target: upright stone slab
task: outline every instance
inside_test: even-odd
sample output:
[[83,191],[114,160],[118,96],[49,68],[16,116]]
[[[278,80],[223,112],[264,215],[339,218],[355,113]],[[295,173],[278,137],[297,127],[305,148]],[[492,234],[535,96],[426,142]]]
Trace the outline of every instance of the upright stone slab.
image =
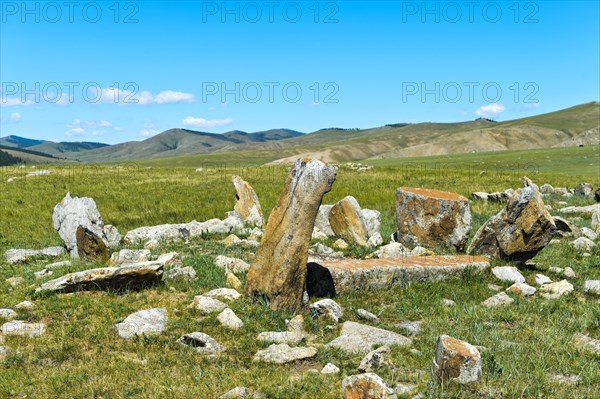
[[332,207],[329,213],[329,223],[335,235],[342,238],[348,242],[353,242],[361,246],[367,246],[367,242],[369,238],[369,234],[359,205],[355,198],[351,196],[347,196]]
[[468,200],[466,197],[453,193],[436,190],[417,188],[399,187],[396,192],[396,218],[400,241],[411,246],[421,245],[429,247],[436,246],[453,247],[460,250],[464,247],[471,230],[471,213]]
[[76,233],[79,226],[86,228],[105,241],[106,246],[109,246],[104,231],[104,223],[95,203],[94,199],[85,197],[80,198],[76,197],[72,198],[68,192],[65,197],[60,203],[55,206],[53,213],[53,225],[63,240],[67,249],[73,258],[78,258],[78,254]]
[[78,255],[80,259],[84,261],[101,262],[105,262],[109,259],[110,253],[109,249],[104,239],[96,234],[91,230],[82,226],[79,226],[76,231],[76,240]]
[[330,190],[336,176],[336,167],[308,158],[296,161],[276,205],[272,211],[263,237],[247,276],[246,291],[251,298],[257,300],[261,298],[266,299],[273,310],[295,310],[300,307],[305,286],[309,242],[313,229],[315,220],[323,195]]
[[233,176],[232,180],[236,191],[236,202],[234,210],[240,214],[245,222],[251,225],[258,226],[262,226],[264,222],[264,215],[256,193],[249,183],[244,180],[239,176]]
[[468,252],[518,262],[524,262],[533,257],[550,242],[556,230],[555,222],[545,207],[538,186],[525,176],[522,180],[525,187],[517,190],[509,200],[505,208],[485,222],[477,232],[469,247]]

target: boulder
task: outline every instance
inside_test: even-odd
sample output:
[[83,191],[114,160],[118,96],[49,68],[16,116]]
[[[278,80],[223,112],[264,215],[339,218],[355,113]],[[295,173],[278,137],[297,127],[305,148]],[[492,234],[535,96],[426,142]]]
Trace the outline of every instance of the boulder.
[[105,290],[112,289],[117,290],[136,289],[148,285],[160,282],[163,272],[163,264],[156,262],[143,262],[139,263],[123,265],[122,267],[112,267],[92,269],[68,274],[59,278],[46,282],[36,289],[36,293],[45,290],[61,293],[66,293],[78,291]]
[[229,308],[225,308],[217,317],[218,321],[222,326],[232,330],[237,330],[243,327],[244,325],[243,321]]
[[220,344],[214,339],[208,335],[204,333],[198,332],[194,332],[185,334],[179,338],[177,342],[182,345],[187,346],[199,353],[211,357],[216,355],[226,350],[224,346]]
[[347,353],[354,354],[365,354],[371,351],[373,345],[397,345],[406,346],[412,344],[412,340],[394,332],[349,321],[343,323],[341,335],[324,346],[327,348],[337,348]]
[[329,213],[329,222],[335,235],[343,239],[348,242],[352,242],[362,246],[367,246],[369,237],[368,231],[359,205],[355,198],[351,196],[347,196],[332,207]]
[[499,266],[492,268],[492,274],[500,280],[505,282],[520,283],[525,283],[525,278],[516,267],[508,266]]
[[53,225],[63,240],[67,249],[73,258],[79,258],[77,243],[77,230],[79,226],[87,229],[101,239],[108,248],[109,243],[104,232],[104,223],[95,202],[92,198],[84,197],[81,198],[77,197],[72,198],[68,192],[64,199],[55,206],[53,213]]
[[191,306],[195,308],[204,314],[208,314],[222,311],[227,308],[226,304],[216,299],[208,297],[202,295],[194,296],[194,300]]
[[25,249],[10,249],[5,252],[4,255],[5,260],[10,264],[26,263],[27,262],[34,259],[52,257],[57,257],[61,256],[65,253],[65,249],[62,247],[49,247],[41,250]]
[[440,380],[448,380],[455,381],[461,384],[472,384],[477,382],[481,379],[482,373],[482,365],[480,353],[475,347],[468,343],[451,337],[446,335],[438,336],[433,366],[434,375]]
[[78,257],[83,261],[96,262],[104,263],[109,259],[110,253],[108,245],[108,241],[104,238],[96,234],[91,230],[82,226],[78,226],[76,233],[76,241]]
[[304,159],[296,161],[277,203],[271,213],[261,242],[247,276],[246,291],[252,300],[264,299],[273,310],[297,310],[301,305],[305,287],[309,241],[314,227],[315,220],[323,195],[330,190],[336,176],[336,169],[317,160]]
[[335,323],[337,323],[343,316],[343,310],[341,306],[331,299],[327,298],[328,299],[323,299],[310,305],[310,309],[312,313],[318,316],[325,316]]
[[147,335],[156,335],[162,333],[165,329],[167,318],[165,308],[154,308],[138,311],[128,316],[123,322],[116,324],[115,327],[119,336],[125,339],[131,339],[135,337]]
[[468,249],[468,253],[474,253],[523,263],[534,256],[549,243],[556,230],[555,223],[545,207],[538,189],[532,181],[525,177],[523,180],[525,187],[516,191],[510,199],[504,209],[484,223],[477,232]]
[[580,183],[574,187],[573,192],[574,195],[588,196],[593,194],[593,188],[592,184],[588,183]]
[[233,176],[232,180],[236,191],[236,202],[234,210],[239,213],[246,224],[259,227],[263,225],[264,221],[264,217],[262,209],[256,193],[249,183],[245,181],[239,176]]
[[343,379],[342,384],[342,397],[345,399],[397,399],[397,396],[392,388],[387,385],[377,374],[371,373],[362,374],[349,376]]
[[310,347],[291,347],[286,344],[272,344],[267,348],[262,350],[258,350],[254,356],[253,361],[260,361],[268,363],[283,364],[314,357],[317,353],[317,349]]
[[462,250],[468,238],[471,228],[471,212],[467,198],[457,194],[435,190],[416,188],[401,187],[396,190],[396,220],[399,234],[400,242],[413,246],[419,245],[426,246],[436,246],[451,247]]

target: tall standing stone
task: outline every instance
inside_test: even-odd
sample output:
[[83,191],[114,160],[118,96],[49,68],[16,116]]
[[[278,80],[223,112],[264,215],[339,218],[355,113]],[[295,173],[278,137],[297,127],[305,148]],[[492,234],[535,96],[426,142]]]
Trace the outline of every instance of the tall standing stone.
[[242,216],[243,221],[251,225],[257,226],[259,227],[263,225],[264,221],[264,215],[256,193],[249,183],[244,180],[239,176],[232,176],[233,184],[236,190],[236,203],[234,209],[237,212]]
[[484,223],[477,232],[468,249],[469,254],[474,253],[519,262],[524,262],[533,257],[550,242],[556,230],[555,222],[545,207],[538,186],[525,176],[522,180],[525,187],[517,190],[511,198],[504,209]]
[[68,192],[64,199],[55,206],[53,213],[53,225],[63,240],[67,249],[73,258],[78,258],[77,239],[76,235],[78,227],[81,226],[89,230],[104,241],[107,246],[109,245],[104,232],[104,223],[95,203],[94,199],[85,197],[80,198],[76,197],[72,198]]
[[336,168],[316,160],[305,158],[296,161],[276,205],[271,212],[263,237],[247,276],[246,290],[251,299],[263,299],[267,301],[273,310],[295,310],[300,307],[305,286],[309,242],[313,229],[316,216],[324,194],[329,191],[336,177]]
[[459,250],[463,249],[471,230],[471,214],[468,199],[458,194],[430,189],[401,187],[396,190],[396,218],[400,241],[410,245],[454,247]]

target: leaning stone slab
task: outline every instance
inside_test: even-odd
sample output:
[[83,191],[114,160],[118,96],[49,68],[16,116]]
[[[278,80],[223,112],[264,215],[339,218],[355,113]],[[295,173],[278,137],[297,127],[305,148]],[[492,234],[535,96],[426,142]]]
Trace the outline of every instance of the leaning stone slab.
[[92,269],[68,274],[59,278],[46,282],[36,289],[36,292],[45,291],[51,291],[61,293],[66,293],[78,291],[86,291],[116,289],[114,290],[136,289],[148,285],[160,282],[163,272],[163,263],[152,261],[134,264],[130,264],[119,267],[112,267]]
[[445,335],[438,337],[435,355],[433,362],[433,370],[436,377],[440,380],[448,379],[463,384],[470,384],[478,382],[482,377],[481,357],[477,348],[466,342]]
[[154,335],[162,333],[165,329],[166,321],[167,321],[166,310],[162,308],[154,308],[136,312],[130,315],[122,322],[115,325],[118,335],[122,338],[127,339],[131,339],[137,336]]
[[100,236],[88,228],[79,225],[76,230],[76,247],[79,259],[83,261],[96,262],[105,262],[109,259],[110,253],[108,243],[105,237]]
[[341,335],[324,346],[327,348],[337,348],[347,353],[356,354],[365,354],[371,351],[373,345],[388,345],[386,346],[397,345],[406,346],[412,344],[412,340],[397,333],[382,329],[349,321],[343,323]]
[[336,236],[343,238],[346,242],[353,242],[361,246],[367,246],[367,242],[369,238],[368,231],[359,205],[355,198],[351,196],[347,196],[332,207],[329,213],[329,223]]
[[234,210],[240,214],[244,222],[250,225],[261,227],[264,222],[263,212],[258,197],[256,193],[249,183],[244,180],[239,176],[233,176],[232,180],[236,191],[236,202]]
[[472,268],[480,271],[490,267],[489,259],[482,257],[462,255],[449,256],[411,256],[400,258],[359,260],[355,259],[327,260],[319,264],[329,271],[337,294],[344,292],[363,290],[373,291],[378,290],[385,290],[411,282],[433,282],[461,276],[465,269]]
[[257,351],[252,361],[260,361],[268,363],[283,364],[314,357],[317,353],[317,349],[310,347],[291,347],[286,344],[271,344],[268,348]]
[[57,247],[49,247],[41,250],[25,249],[10,249],[5,252],[4,255],[5,260],[9,263],[12,264],[24,263],[33,259],[39,258],[56,257],[62,256],[65,252],[65,248],[56,246]]

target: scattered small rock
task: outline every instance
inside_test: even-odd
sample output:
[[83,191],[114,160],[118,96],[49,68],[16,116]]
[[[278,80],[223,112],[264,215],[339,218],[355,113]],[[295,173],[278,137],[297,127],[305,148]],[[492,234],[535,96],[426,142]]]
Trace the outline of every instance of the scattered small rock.
[[515,283],[506,290],[506,291],[517,295],[524,296],[531,296],[535,294],[536,290],[537,289],[525,283]]
[[589,294],[598,295],[600,295],[600,280],[586,280],[584,284],[584,291]]
[[406,334],[410,336],[414,336],[418,334],[420,332],[423,321],[408,321],[404,322],[401,322],[396,326]]
[[220,312],[227,308],[227,305],[219,300],[208,297],[201,295],[197,295],[199,296],[195,296],[192,305],[194,307],[202,313],[204,314],[208,314],[216,312]]
[[434,373],[439,380],[449,379],[457,382],[461,384],[470,384],[478,382],[482,377],[481,358],[480,353],[475,347],[468,343],[445,335],[438,337],[435,355],[433,362],[433,369]]
[[154,335],[162,333],[165,329],[167,318],[165,308],[154,308],[138,311],[128,316],[123,322],[119,323],[115,326],[119,336],[125,339],[131,339],[137,336],[148,335]]
[[204,294],[204,296],[211,298],[224,299],[222,300],[232,301],[237,299],[241,297],[241,294],[237,290],[229,288],[217,288],[219,289],[214,289]]
[[335,374],[340,372],[340,369],[335,365],[331,363],[327,363],[323,368],[322,367],[321,374]]
[[218,354],[226,350],[224,346],[220,344],[214,339],[208,335],[204,333],[200,332],[193,332],[191,333],[185,334],[179,338],[177,342],[182,345],[190,347],[197,352],[204,355],[213,356]]
[[535,279],[536,284],[541,286],[542,285],[550,283],[552,283],[552,280],[548,277],[542,274],[536,274]]
[[15,309],[24,310],[32,310],[36,307],[35,306],[32,302],[28,301],[24,301],[22,302],[21,302],[16,305],[15,304]]
[[482,303],[484,306],[493,307],[512,304],[515,301],[504,292],[501,292],[487,299]]
[[367,353],[371,351],[373,345],[398,345],[407,346],[412,344],[412,340],[397,333],[374,327],[349,321],[343,323],[340,336],[325,345],[326,348],[333,347],[337,348],[347,353]]
[[451,307],[456,306],[456,302],[450,299],[444,298],[442,300],[442,304],[446,306]]
[[171,268],[164,272],[164,278],[171,279],[177,279],[194,280],[197,278],[197,274],[193,267],[188,266],[186,267],[175,267]]
[[576,347],[585,351],[588,351],[595,354],[600,355],[600,340],[594,339],[587,335],[579,333],[575,334],[573,339]]
[[242,289],[242,284],[238,277],[233,274],[232,272],[228,272],[226,278],[226,286],[233,289],[238,290]]
[[328,298],[326,298],[312,304],[310,306],[311,311],[318,316],[325,316],[330,318],[333,322],[337,323],[343,316],[343,311],[342,307],[333,300]]
[[284,364],[293,362],[299,360],[307,359],[316,356],[317,350],[311,347],[291,347],[286,344],[271,344],[268,348],[257,351],[252,361],[259,361],[277,364]]
[[237,275],[238,274],[249,271],[250,265],[244,261],[240,259],[227,257],[222,255],[220,255],[215,258],[215,264],[217,267],[222,268],[227,272],[231,272]]
[[6,336],[24,336],[33,337],[41,335],[45,333],[46,329],[46,324],[42,323],[28,323],[20,320],[8,322],[2,325],[1,330],[2,334]]
[[15,310],[4,308],[0,308],[0,318],[3,318],[9,320],[13,319],[17,316],[17,312],[13,311]]
[[362,374],[349,376],[343,379],[342,384],[342,394],[344,399],[397,399],[397,396],[392,388],[387,385],[379,376],[373,373]]
[[389,367],[393,368],[390,358],[390,348],[387,346],[382,346],[368,353],[361,361],[358,367],[358,371],[364,373],[372,372],[381,367]]
[[574,289],[573,285],[566,280],[562,280],[554,283],[545,284],[540,287],[540,291],[542,291],[542,296],[547,299],[556,299],[564,295],[570,294]]
[[358,309],[357,312],[358,317],[364,320],[370,321],[373,322],[377,322],[379,321],[379,317],[378,317],[374,314],[363,309]]
[[591,251],[596,245],[593,241],[588,238],[584,237],[579,237],[571,243],[575,249],[579,250],[580,251]]
[[217,318],[221,325],[232,330],[237,330],[243,327],[244,323],[230,308],[227,308],[221,312],[217,317]]
[[119,266],[124,264],[144,262],[150,260],[151,251],[147,249],[139,250],[124,249],[114,253],[110,256],[109,265],[114,266]]
[[525,283],[525,278],[516,267],[508,266],[500,266],[492,268],[492,272],[499,280],[507,282],[518,283]]

